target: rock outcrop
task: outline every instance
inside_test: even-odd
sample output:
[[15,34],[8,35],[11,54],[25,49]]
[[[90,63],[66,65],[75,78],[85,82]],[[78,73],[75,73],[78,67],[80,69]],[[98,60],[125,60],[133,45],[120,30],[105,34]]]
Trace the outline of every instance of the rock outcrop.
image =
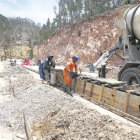
[[[102,51],[106,51],[108,50],[115,45],[118,39],[119,35],[119,31],[115,25],[115,21],[118,20],[122,19],[122,17],[124,13],[129,6],[130,5],[123,5],[125,6],[115,9],[115,11],[109,13],[105,13],[102,15],[94,17],[88,20],[77,23],[61,29],[52,35],[47,42],[39,46],[38,51],[36,58],[37,59],[45,60],[49,52],[52,52],[58,65],[61,64],[65,64],[67,59],[71,57],[71,56],[75,54],[79,56],[80,61],[78,62],[82,65],[85,65],[90,63],[94,63],[100,56],[100,52]],[[110,61],[111,65],[115,65],[116,66],[121,65],[122,61],[119,57],[115,56]],[[139,1],[138,1],[132,3],[135,5],[139,3]],[[118,53],[122,55],[123,51]]]
[[119,33],[116,26],[114,24],[115,21],[122,18],[122,16],[126,8],[127,7],[122,7],[124,8],[120,8],[114,12],[95,17],[91,19],[63,28],[52,35],[47,42],[44,42],[38,49],[38,54],[36,58],[38,59],[45,60],[47,56],[48,53],[51,52],[54,54],[57,64],[65,64],[66,60],[72,56],[72,55],[76,54],[78,55],[80,60],[80,64],[94,63],[99,57],[100,50],[101,51],[105,51],[114,46],[118,39]]

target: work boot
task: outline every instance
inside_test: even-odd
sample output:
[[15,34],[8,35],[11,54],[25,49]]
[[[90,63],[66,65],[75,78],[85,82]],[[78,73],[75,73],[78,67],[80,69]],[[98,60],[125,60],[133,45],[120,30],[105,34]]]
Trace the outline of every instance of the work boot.
[[66,86],[66,92],[72,96],[71,89],[71,87],[70,86]]
[[70,86],[66,86],[66,92],[69,93],[70,93]]

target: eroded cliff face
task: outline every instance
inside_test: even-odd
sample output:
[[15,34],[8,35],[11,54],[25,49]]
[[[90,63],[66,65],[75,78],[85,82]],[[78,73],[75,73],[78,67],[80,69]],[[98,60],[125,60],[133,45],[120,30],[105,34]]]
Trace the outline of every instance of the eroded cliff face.
[[119,32],[116,27],[114,23],[117,20],[121,19],[123,14],[127,7],[127,6],[123,7],[115,10],[114,12],[95,17],[89,20],[78,23],[62,29],[53,34],[49,40],[43,44],[38,48],[38,54],[36,58],[37,59],[45,60],[49,52],[51,52],[54,54],[55,58],[57,64],[65,64],[67,59],[68,59],[74,55],[76,55],[75,54],[79,56],[79,62],[81,65],[86,64],[93,63],[99,58],[99,54],[101,51],[105,51],[114,46],[117,41],[119,36]]

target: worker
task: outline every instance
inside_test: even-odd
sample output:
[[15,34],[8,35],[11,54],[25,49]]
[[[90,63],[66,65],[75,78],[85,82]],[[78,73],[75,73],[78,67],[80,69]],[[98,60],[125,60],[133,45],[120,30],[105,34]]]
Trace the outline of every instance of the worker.
[[77,66],[77,62],[79,58],[77,57],[79,56],[73,56],[72,58],[68,60],[65,66],[63,73],[65,84],[65,88],[67,93],[71,94],[71,87],[70,89],[71,81],[71,71],[72,73],[74,68],[76,73],[78,72]]
[[55,61],[53,61],[53,55],[50,53],[49,53],[44,65],[45,81],[46,80],[49,85],[50,81],[51,75],[50,72],[51,74],[51,69],[54,68],[55,68]]
[[39,66],[39,74],[42,82],[43,84],[45,79],[44,66],[45,62],[42,62]]
[[90,73],[93,73],[94,72],[94,68],[92,62],[89,64],[89,69]]

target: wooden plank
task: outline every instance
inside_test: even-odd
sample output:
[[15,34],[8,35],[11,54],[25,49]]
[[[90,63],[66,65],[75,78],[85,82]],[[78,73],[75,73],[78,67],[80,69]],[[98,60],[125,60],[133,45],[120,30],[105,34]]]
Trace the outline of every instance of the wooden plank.
[[130,92],[126,92],[126,99],[124,107],[124,112],[127,112],[128,104],[129,104],[129,100]]
[[59,82],[59,72],[57,72],[56,75],[56,84],[60,83]]
[[103,100],[102,99],[102,98],[104,91],[104,85],[102,85],[100,91],[99,101]]
[[108,98],[110,101],[110,99],[112,95],[112,91],[113,89],[106,87],[104,87],[104,92],[103,97]]
[[90,90],[90,94],[89,97],[92,97],[94,85],[94,84],[93,82]]
[[86,85],[85,90],[86,90],[90,92],[92,83],[88,82],[86,82]]
[[113,107],[115,98],[116,91],[115,87],[112,91],[112,97],[111,95],[110,105],[112,105]]
[[59,80],[58,82],[60,85],[61,81],[61,73],[60,72],[58,78]]
[[83,90],[82,93],[85,94],[85,90],[86,84],[86,80],[84,80]]
[[99,95],[99,93],[101,86],[96,84],[94,86],[93,93]]
[[112,89],[107,87],[104,87],[103,95],[102,100],[104,102],[108,104],[110,104],[110,102],[112,94]]
[[58,76],[57,79],[58,77],[57,82],[59,85],[61,82],[61,73],[58,72]]
[[[121,110],[123,110],[124,105],[125,95],[126,93],[125,92],[117,91],[117,95],[115,100],[115,95],[116,91],[114,88],[114,91],[113,90],[113,89],[108,88],[104,87],[104,93],[103,91],[102,101],[108,104],[111,104],[111,102],[113,106]],[[100,95],[98,94],[102,92],[101,91],[101,86],[95,84],[94,87],[92,96],[94,99],[98,99],[98,101],[101,97],[101,93]],[[112,93],[113,92],[114,92],[113,95],[114,93],[113,97],[114,96],[112,99]]]
[[126,92],[124,92],[116,90],[115,98],[114,103],[113,107],[114,106],[116,108],[117,108],[122,111],[124,110],[124,106],[126,98]]
[[121,115],[122,116],[134,121],[138,123],[139,125],[140,123],[140,119],[136,117],[124,112],[119,110],[116,108],[115,108],[112,106],[106,104],[101,101],[93,99],[92,97],[88,97],[84,94],[82,94],[82,97],[88,98],[87,99],[92,101],[96,104],[100,105],[110,110],[111,111],[113,111]]
[[75,89],[77,84],[77,78],[75,78],[73,89],[75,93]]
[[75,90],[76,93],[79,93],[79,87],[78,89],[79,86],[78,85],[80,84],[80,80],[78,78],[77,80]]
[[60,84],[63,85],[64,84],[63,75],[64,74],[60,73]]
[[92,95],[92,99],[93,98],[98,100],[99,99],[99,95],[100,87],[102,87],[96,84],[94,84],[94,87],[92,93],[93,91]]
[[86,81],[78,79],[77,80],[75,90],[76,93],[83,93],[84,86],[84,82]]
[[91,89],[92,85],[92,83],[88,82],[86,82],[85,90],[84,93],[88,96],[90,96]]
[[137,117],[140,117],[140,96],[138,96],[130,94],[129,101],[128,110],[127,108],[127,113],[128,113]]
[[74,90],[75,88],[76,83],[77,79],[76,78],[72,78],[71,83],[71,89]]
[[65,87],[65,83],[64,76],[63,77],[63,87]]
[[99,94],[93,93],[92,95],[92,99],[93,98],[97,100],[99,99]]

